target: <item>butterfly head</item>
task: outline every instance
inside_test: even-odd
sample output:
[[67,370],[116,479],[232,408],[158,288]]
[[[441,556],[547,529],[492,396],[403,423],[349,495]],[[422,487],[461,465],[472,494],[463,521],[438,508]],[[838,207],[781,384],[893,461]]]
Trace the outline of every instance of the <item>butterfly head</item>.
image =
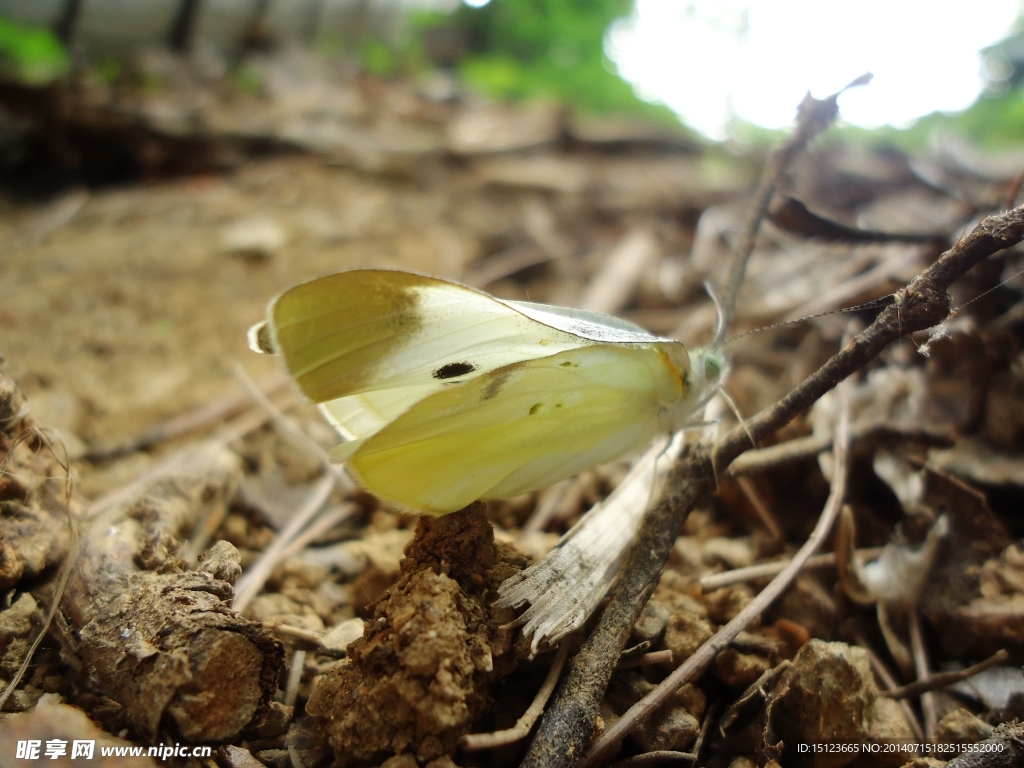
[[702,402],[706,402],[709,397],[717,390],[725,376],[728,368],[728,361],[717,347],[701,347],[689,352],[692,391]]

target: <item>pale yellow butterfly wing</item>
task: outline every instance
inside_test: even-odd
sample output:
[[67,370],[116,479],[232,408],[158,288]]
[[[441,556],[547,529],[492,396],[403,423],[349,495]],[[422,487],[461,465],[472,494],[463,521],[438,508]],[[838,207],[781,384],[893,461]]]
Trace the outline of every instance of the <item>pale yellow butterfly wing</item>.
[[600,342],[647,343],[664,341],[629,323],[606,316],[527,303],[505,302],[466,286],[413,273],[378,269],[356,269],[310,280],[284,292],[270,303],[267,322],[250,330],[250,343],[256,350],[279,352],[297,385],[349,439],[369,437],[415,403],[433,393],[506,365]]
[[689,394],[685,375],[665,352],[670,345],[635,346],[602,344],[559,353],[553,356],[516,363],[427,396],[370,437],[347,449],[349,470],[373,493],[410,508],[437,514],[455,511],[478,499],[505,498],[549,485],[589,467],[640,451],[663,427],[660,417]]

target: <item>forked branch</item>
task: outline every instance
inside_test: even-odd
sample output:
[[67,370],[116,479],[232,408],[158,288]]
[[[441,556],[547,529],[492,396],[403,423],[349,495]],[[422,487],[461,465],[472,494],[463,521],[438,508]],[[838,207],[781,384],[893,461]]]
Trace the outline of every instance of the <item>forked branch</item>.
[[1024,206],[986,218],[898,294],[895,301],[881,312],[874,322],[783,399],[747,422],[747,430],[736,428],[713,450],[706,446],[688,447],[673,468],[666,491],[642,525],[610,600],[594,631],[570,663],[568,672],[556,692],[554,701],[522,766],[571,766],[578,760],[591,734],[600,701],[633,624],[654,588],[677,534],[691,509],[714,488],[714,467],[720,472],[751,445],[749,433],[757,441],[782,427],[844,379],[862,368],[895,340],[941,323],[948,315],[950,301],[946,291],[951,283],[988,256],[1024,240]]

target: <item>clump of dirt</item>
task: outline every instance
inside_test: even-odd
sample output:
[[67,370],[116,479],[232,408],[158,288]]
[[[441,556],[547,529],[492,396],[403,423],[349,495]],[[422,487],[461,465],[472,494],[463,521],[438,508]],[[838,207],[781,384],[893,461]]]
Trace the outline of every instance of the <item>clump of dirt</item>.
[[306,707],[335,753],[337,764],[343,768],[379,763],[393,754],[412,753],[421,763],[456,752],[459,739],[491,704],[490,684],[508,674],[516,665],[512,631],[513,610],[494,608],[497,587],[525,565],[525,559],[509,546],[496,543],[481,503],[460,512],[438,518],[420,518],[415,537],[407,547],[398,581],[372,606],[373,618],[367,622],[363,637],[348,647],[349,661],[336,666],[319,681]]
[[13,381],[0,373],[0,494],[0,590],[6,591],[22,582],[32,581],[62,561],[68,550],[70,540],[65,505],[67,501],[63,480],[64,472],[53,451],[47,450],[45,439],[30,416],[27,404]]

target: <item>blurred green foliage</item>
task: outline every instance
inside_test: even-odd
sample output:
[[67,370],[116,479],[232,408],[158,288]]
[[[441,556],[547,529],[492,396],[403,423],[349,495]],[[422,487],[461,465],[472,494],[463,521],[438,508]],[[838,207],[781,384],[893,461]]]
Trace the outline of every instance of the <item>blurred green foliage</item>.
[[847,127],[840,129],[840,135],[847,140],[869,143],[888,143],[912,152],[922,150],[936,132],[954,133],[967,137],[984,148],[995,149],[1024,144],[1024,16],[1017,22],[1017,29],[1006,38],[983,51],[984,61],[982,72],[987,82],[987,88],[970,107],[963,111],[955,113],[934,112],[919,119],[906,128],[885,127],[874,129]]
[[469,85],[496,99],[509,100],[554,99],[585,113],[613,112],[638,114],[661,121],[677,123],[675,116],[666,107],[647,103],[638,98],[630,85],[620,78],[604,50],[605,34],[614,21],[630,13],[633,0],[493,0],[479,9],[462,5],[449,17],[421,17],[417,25],[424,31],[434,22],[451,25],[457,32],[465,49],[457,65],[460,74]]
[[31,86],[45,85],[67,73],[71,65],[67,51],[58,39],[47,28],[20,24],[0,17],[0,77]]

